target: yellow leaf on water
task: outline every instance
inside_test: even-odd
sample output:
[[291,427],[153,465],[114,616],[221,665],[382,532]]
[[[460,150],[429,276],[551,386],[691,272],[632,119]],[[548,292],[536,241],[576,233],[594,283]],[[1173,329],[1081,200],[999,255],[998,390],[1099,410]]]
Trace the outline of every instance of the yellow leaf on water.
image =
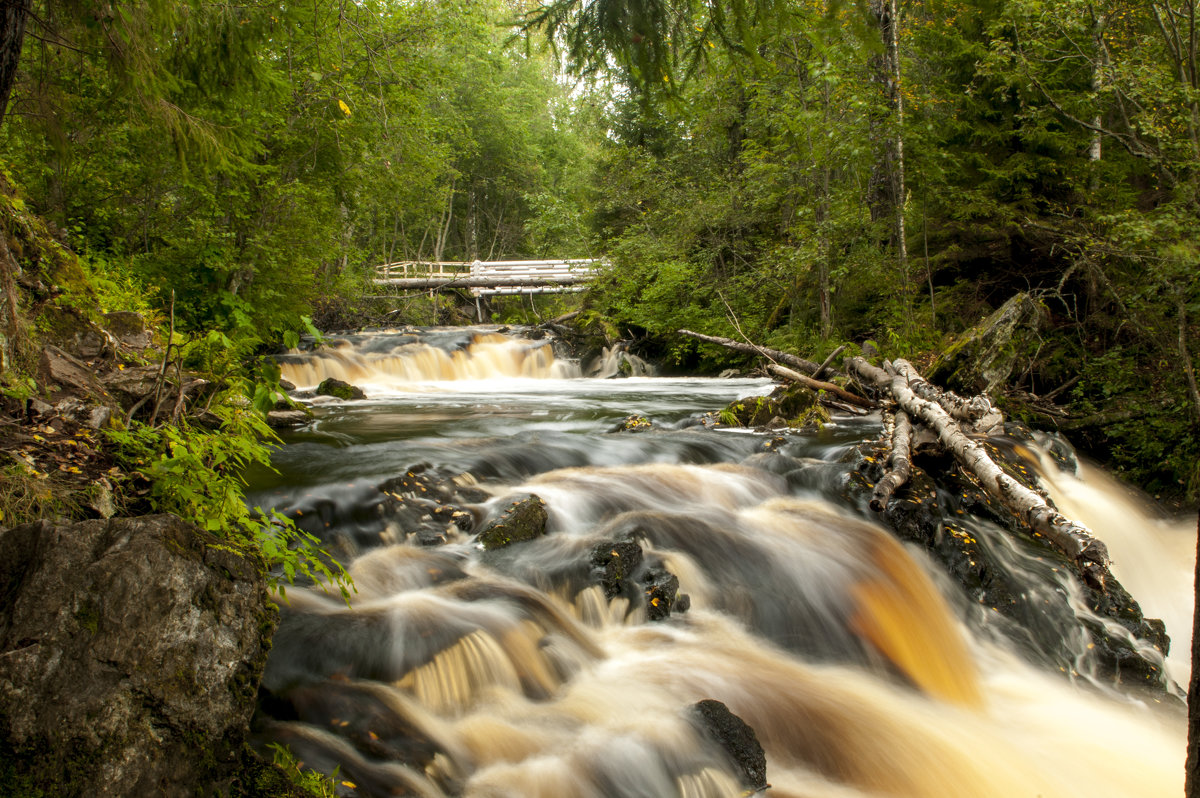
[[349,106],[343,100],[339,99],[338,101],[338,105],[342,112],[347,116],[351,116],[351,110]]

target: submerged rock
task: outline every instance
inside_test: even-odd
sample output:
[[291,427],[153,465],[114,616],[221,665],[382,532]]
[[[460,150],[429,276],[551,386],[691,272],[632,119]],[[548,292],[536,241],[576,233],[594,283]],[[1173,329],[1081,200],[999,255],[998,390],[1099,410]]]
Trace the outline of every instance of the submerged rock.
[[306,409],[296,408],[297,409],[277,410],[272,410],[267,413],[267,421],[270,426],[274,428],[285,428],[302,426],[312,420],[313,414]]
[[99,796],[224,794],[262,764],[246,762],[245,739],[277,612],[269,601],[263,567],[255,555],[167,515],[57,525],[44,521],[0,531],[0,580],[5,598],[0,610],[0,783],[9,795]]
[[644,416],[636,415],[630,415],[617,424],[611,431],[614,432],[628,431],[635,432],[645,431],[652,428],[652,422]]
[[503,512],[499,518],[490,524],[478,534],[478,540],[486,550],[503,547],[515,542],[528,541],[544,535],[548,516],[544,501],[538,496],[530,494],[526,497],[514,500]]
[[316,390],[317,395],[328,396],[345,400],[358,400],[367,399],[366,395],[361,389],[342,380],[335,378],[328,378],[319,384]]

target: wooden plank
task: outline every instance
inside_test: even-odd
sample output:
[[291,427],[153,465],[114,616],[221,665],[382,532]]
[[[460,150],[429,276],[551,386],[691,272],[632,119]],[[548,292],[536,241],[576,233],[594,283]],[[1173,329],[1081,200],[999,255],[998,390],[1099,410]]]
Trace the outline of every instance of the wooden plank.
[[424,277],[396,278],[383,278],[374,280],[375,284],[403,288],[491,288],[514,287],[533,287],[545,285],[570,285],[586,282],[592,279],[590,275],[571,274],[558,276],[498,276],[488,277],[456,276],[448,279]]

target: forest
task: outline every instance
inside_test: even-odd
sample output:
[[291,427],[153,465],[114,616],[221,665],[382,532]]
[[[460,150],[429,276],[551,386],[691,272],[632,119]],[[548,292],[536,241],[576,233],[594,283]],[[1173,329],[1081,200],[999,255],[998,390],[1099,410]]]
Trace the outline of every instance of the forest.
[[[554,700],[600,673],[609,636],[638,641],[610,663],[652,662],[668,632],[638,635],[641,620],[712,635],[690,673],[762,691],[758,727],[789,796],[814,773],[839,794],[877,794],[908,778],[913,796],[940,795],[921,759],[857,774],[858,755],[786,762],[823,732],[792,746],[786,720],[821,705],[834,729],[897,728],[889,744],[910,745],[908,702],[950,694],[928,739],[946,737],[984,701],[972,654],[1005,639],[1025,666],[1149,703],[1180,726],[1187,701],[1168,675],[1169,631],[1114,578],[1106,546],[1046,503],[1027,444],[1037,431],[1059,432],[1082,457],[1156,500],[1154,514],[1175,514],[1200,502],[1200,60],[1196,0],[321,0],[308,4],[179,0],[0,0],[0,594],[0,793],[84,795],[103,770],[103,794],[339,795],[384,793],[404,780],[417,795],[484,794],[508,758],[492,772],[432,732],[419,742],[396,708],[434,682],[447,657],[471,665],[503,653],[515,703]],[[687,420],[695,427],[791,425],[795,439],[717,434],[704,442],[635,414],[600,430],[634,394],[561,395],[485,418],[431,410],[428,423],[389,408],[357,429],[284,377],[350,357],[361,329],[385,329],[376,340],[443,353],[502,349],[539,377],[594,376],[552,358],[547,329],[672,377],[735,375],[687,399],[698,405],[739,380],[769,382],[757,353],[805,366],[798,380],[860,415],[883,408],[881,442],[817,439],[829,412],[808,396],[803,424],[770,417],[803,390],[738,401]],[[478,299],[460,291],[394,291],[373,281],[384,264],[596,258],[600,272],[581,292]],[[963,446],[908,455],[918,409],[981,390],[932,371],[1001,309],[1029,310],[982,411],[945,417]],[[62,676],[87,705],[133,707],[125,728],[92,730],[96,709],[62,720],[11,685]],[[565,514],[537,495],[503,492],[526,484],[601,507],[531,566],[501,548],[536,551]],[[341,700],[373,724],[393,711],[397,743],[335,717],[314,752],[345,757],[297,763],[315,731],[288,732]],[[107,764],[142,725],[163,754],[135,776]],[[681,795],[739,794],[696,753],[697,771],[679,775]],[[588,765],[598,796],[623,775],[619,734]],[[130,632],[181,607],[222,633]],[[456,715],[458,740],[505,736],[501,721]],[[1200,679],[1193,673],[1191,781],[1200,791]],[[378,667],[403,615],[416,653]],[[587,436],[518,425],[560,411]],[[688,709],[727,727],[747,724],[716,700]],[[205,685],[180,651],[209,657],[226,680]],[[412,442],[427,423],[482,442]],[[657,491],[715,501],[703,519],[691,500],[664,512]],[[999,411],[1028,437],[986,441]],[[49,667],[35,659],[42,632],[65,641]],[[120,664],[138,700],[102,693]],[[582,572],[593,604],[557,605]],[[792,627],[817,615],[830,608],[828,640]],[[423,599],[380,611],[409,576]],[[1078,756],[1079,794],[1108,777]],[[327,637],[362,657],[360,673],[322,647]],[[958,785],[969,791],[984,768],[967,751]],[[620,693],[655,681],[655,674],[587,689]],[[761,769],[749,764],[742,795],[767,789]],[[1030,500],[1018,507],[982,484],[991,479]],[[500,328],[467,340],[456,327],[487,320]],[[511,324],[534,327],[528,342],[498,341]],[[159,592],[114,609],[130,584]],[[299,416],[301,429],[271,429],[271,413]],[[407,558],[386,578],[371,570],[388,557]],[[676,413],[671,385],[650,398]],[[1151,791],[1131,765],[1129,795]],[[72,594],[57,574],[92,580]],[[962,465],[966,446],[991,475]],[[900,709],[872,716],[885,693]],[[803,576],[828,559],[834,576]],[[1140,726],[1114,724],[1117,744]],[[831,684],[846,706],[824,705]],[[1053,766],[1027,783],[1053,784]]]
[[[1200,109],[1194,15],[1187,3],[997,2],[732,2],[681,0],[343,4],[7,3],[27,16],[15,70],[0,138],[6,177],[115,303],[166,316],[173,305],[180,331],[224,334],[246,352],[276,345],[305,318],[348,327],[376,291],[368,282],[373,266],[398,260],[605,256],[611,272],[585,296],[585,321],[614,338],[633,336],[640,351],[692,369],[719,369],[730,354],[673,335],[682,327],[822,356],[844,342],[873,341],[897,356],[929,355],[1018,292],[1028,292],[1044,307],[1046,323],[1007,399],[1012,410],[1034,422],[1067,428],[1089,452],[1159,497],[1196,497],[1200,403],[1193,358],[1200,293],[1197,264]],[[1033,398],[1055,395],[1066,416],[1045,415]]]

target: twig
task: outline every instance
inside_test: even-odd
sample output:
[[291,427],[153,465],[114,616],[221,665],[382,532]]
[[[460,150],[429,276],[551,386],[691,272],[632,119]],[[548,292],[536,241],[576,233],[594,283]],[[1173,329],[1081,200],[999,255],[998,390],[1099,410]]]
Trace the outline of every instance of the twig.
[[175,311],[175,292],[173,288],[171,292],[169,333],[154,391],[154,406],[148,423],[152,428],[155,424],[160,409],[162,390],[165,383],[165,375],[168,368],[171,350],[174,343]]
[[1045,395],[1042,399],[1048,401],[1054,398],[1072,387],[1080,381],[1082,375],[1075,375],[1075,376]]
[[821,374],[827,369],[837,356],[843,352],[847,348],[847,344],[842,344],[831,353],[821,364],[812,376],[815,379],[820,378]]

